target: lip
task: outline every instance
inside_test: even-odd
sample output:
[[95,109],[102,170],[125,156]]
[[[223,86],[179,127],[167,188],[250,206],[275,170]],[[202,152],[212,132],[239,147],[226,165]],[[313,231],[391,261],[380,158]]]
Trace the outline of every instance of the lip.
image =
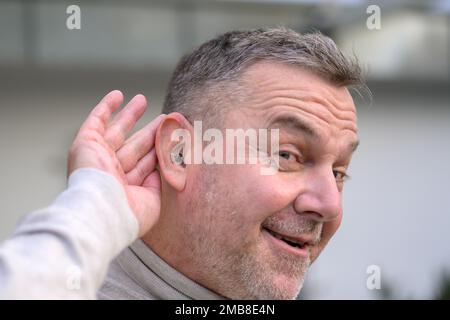
[[305,243],[304,247],[303,248],[295,247],[290,246],[290,245],[283,241],[273,236],[264,228],[262,228],[262,232],[263,234],[270,244],[272,248],[274,248],[276,252],[280,250],[283,250],[298,257],[303,259],[308,258],[310,253],[309,251],[310,245],[309,243]]

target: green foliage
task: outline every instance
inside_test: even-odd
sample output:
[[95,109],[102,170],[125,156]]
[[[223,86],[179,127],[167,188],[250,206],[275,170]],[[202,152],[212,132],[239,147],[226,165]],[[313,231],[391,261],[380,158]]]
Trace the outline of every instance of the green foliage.
[[440,279],[434,296],[433,299],[438,300],[450,300],[450,272],[446,271],[445,271],[441,273]]

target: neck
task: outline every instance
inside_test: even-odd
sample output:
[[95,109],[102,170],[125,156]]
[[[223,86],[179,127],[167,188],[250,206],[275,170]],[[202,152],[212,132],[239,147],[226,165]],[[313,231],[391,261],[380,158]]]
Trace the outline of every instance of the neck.
[[199,266],[195,266],[195,256],[189,246],[189,238],[187,234],[186,229],[188,222],[180,220],[180,215],[174,215],[168,210],[162,210],[158,222],[153,226],[151,230],[142,237],[143,242],[149,247],[162,259],[173,268],[194,281],[199,280],[196,271]]

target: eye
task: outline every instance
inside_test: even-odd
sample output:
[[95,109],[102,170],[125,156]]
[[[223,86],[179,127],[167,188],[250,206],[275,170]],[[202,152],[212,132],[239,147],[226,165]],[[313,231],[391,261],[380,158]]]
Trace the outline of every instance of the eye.
[[281,157],[287,160],[294,160],[296,159],[295,154],[294,156],[291,152],[287,151],[279,151],[278,153],[280,157]]
[[344,172],[337,170],[333,170],[333,174],[336,180],[336,181],[341,182],[342,182],[349,178],[349,176]]
[[303,165],[303,160],[301,154],[299,153],[300,152],[287,150],[283,150],[279,150],[275,153],[278,155],[278,162],[277,160],[279,172],[280,171],[285,172],[292,172],[301,170],[304,164]]

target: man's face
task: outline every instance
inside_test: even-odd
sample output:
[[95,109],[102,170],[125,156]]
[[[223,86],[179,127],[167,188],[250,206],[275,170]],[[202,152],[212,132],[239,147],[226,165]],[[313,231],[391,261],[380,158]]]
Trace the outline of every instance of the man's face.
[[247,69],[243,76],[249,93],[246,100],[227,114],[224,127],[232,129],[269,128],[279,128],[279,169],[274,175],[261,175],[260,164],[230,165],[193,165],[185,189],[186,212],[191,212],[186,222],[185,234],[188,239],[185,249],[192,254],[192,260],[185,262],[191,264],[191,278],[228,298],[293,299],[299,294],[307,270],[339,227],[342,217],[342,195],[343,181],[353,151],[357,144],[356,111],[351,97],[347,89],[330,83],[318,76],[297,67],[271,62],[259,62]]

